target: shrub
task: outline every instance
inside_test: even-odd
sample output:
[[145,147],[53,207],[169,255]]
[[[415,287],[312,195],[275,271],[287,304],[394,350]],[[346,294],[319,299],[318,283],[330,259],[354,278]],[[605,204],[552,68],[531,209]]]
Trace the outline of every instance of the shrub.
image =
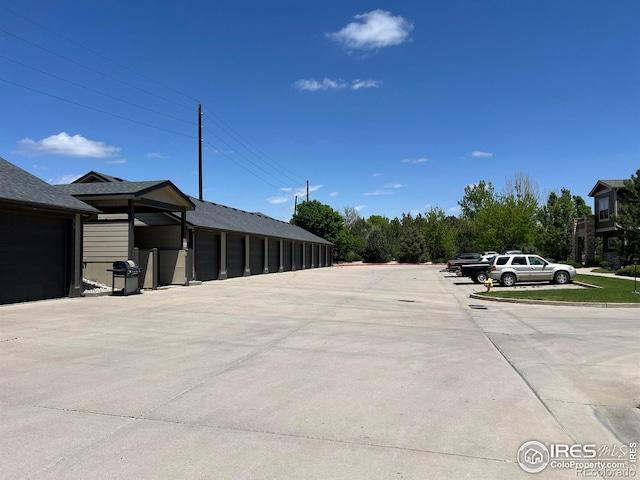
[[353,262],[360,261],[363,259],[362,258],[359,254],[354,251],[349,251],[346,256],[346,261],[349,262]]
[[582,264],[573,260],[565,260],[567,261],[562,261],[557,263],[566,264],[572,266],[577,269],[578,268],[582,268],[583,266]]
[[600,261],[600,263],[599,263],[602,268],[609,269],[609,270],[612,269],[612,266],[610,262],[606,261]]
[[633,277],[634,276],[640,277],[640,268],[637,268],[637,266],[632,265],[619,269],[616,273],[616,275]]

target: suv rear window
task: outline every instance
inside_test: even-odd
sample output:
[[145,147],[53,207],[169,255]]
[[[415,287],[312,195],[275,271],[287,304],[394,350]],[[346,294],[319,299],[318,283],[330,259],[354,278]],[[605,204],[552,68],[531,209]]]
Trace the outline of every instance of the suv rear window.
[[509,257],[498,257],[495,263],[498,265],[506,265],[509,259]]

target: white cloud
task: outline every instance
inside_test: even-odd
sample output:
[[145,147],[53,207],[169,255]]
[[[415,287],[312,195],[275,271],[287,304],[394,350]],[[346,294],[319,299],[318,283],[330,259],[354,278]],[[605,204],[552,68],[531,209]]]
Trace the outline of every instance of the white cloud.
[[29,138],[25,138],[19,141],[18,146],[12,153],[20,154],[28,156],[49,155],[58,155],[70,157],[91,158],[108,158],[117,155],[121,148],[108,145],[102,142],[89,140],[78,134],[71,136],[64,132],[57,134],[38,141]]
[[422,158],[412,159],[405,159],[401,160],[401,163],[418,164],[424,163],[428,162],[428,159],[423,157]]
[[365,205],[360,205],[353,207],[356,212],[359,212],[367,206]]
[[492,157],[493,155],[493,154],[489,152],[477,151],[478,150],[474,151],[471,154],[472,157],[480,158],[487,157]]
[[401,16],[394,16],[389,12],[381,9],[377,9],[370,12],[354,16],[356,21],[349,24],[337,32],[325,34],[327,37],[345,46],[350,49],[359,50],[369,50],[402,44],[409,39],[409,34],[414,28],[412,24]]
[[328,78],[324,78],[320,83],[314,79],[305,79],[297,80],[293,85],[300,90],[313,91],[333,89],[345,88],[349,85],[347,83],[341,80],[333,80]]
[[460,213],[461,210],[459,206],[455,206],[450,208],[447,210],[447,213],[454,214],[454,215]]
[[[306,198],[307,189],[306,186],[295,189],[287,187],[278,189],[284,193],[284,195],[277,196],[273,196],[266,199],[267,202],[273,204],[283,204],[289,202],[293,205],[296,195],[298,198],[298,202],[303,202]],[[309,193],[319,190],[324,185],[314,185],[309,187]]]
[[397,182],[395,183],[391,183],[384,186],[384,188],[389,188],[393,189],[398,188],[402,188],[407,186]]
[[67,184],[71,183],[76,180],[82,176],[81,174],[69,174],[67,175],[63,175],[49,179],[48,183],[55,185],[63,184]]
[[357,79],[352,81],[351,84],[343,80],[336,80],[325,78],[321,81],[318,81],[312,78],[313,79],[301,79],[294,82],[293,86],[298,89],[304,91],[324,91],[332,89],[341,89],[348,88],[355,91],[365,88],[379,88],[383,81],[371,79],[363,80]]
[[107,164],[124,164],[126,163],[126,159],[115,159],[117,160],[106,161]]
[[379,177],[383,174],[379,173],[374,173],[373,172],[372,177]]
[[391,191],[383,190],[375,190],[377,191],[364,193],[365,196],[369,196],[386,195],[391,195],[392,193]]
[[273,196],[268,198],[267,197],[267,202],[271,204],[280,204],[285,203],[290,201],[290,197],[288,196]]
[[351,88],[356,91],[362,88],[379,88],[383,81],[370,79],[366,80],[363,80],[357,79],[352,82],[352,84]]
[[330,197],[334,197],[338,196],[339,193],[336,191],[332,192],[330,192],[329,195]]
[[170,157],[157,152],[150,152],[152,153],[148,153],[147,156],[148,158],[165,159],[169,159]]

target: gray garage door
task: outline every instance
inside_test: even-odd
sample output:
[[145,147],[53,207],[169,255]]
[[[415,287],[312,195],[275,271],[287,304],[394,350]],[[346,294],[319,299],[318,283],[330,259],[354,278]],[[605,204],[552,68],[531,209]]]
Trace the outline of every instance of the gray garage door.
[[305,247],[305,264],[306,268],[311,268],[312,262],[312,245],[308,244]]
[[0,250],[2,257],[0,264],[0,304],[64,297],[68,295],[72,277],[71,266],[71,232],[72,220],[63,218],[16,214],[0,211]]
[[302,268],[303,247],[302,243],[296,243],[295,246],[295,256],[294,263],[297,270],[301,270]]
[[226,235],[227,243],[227,274],[229,278],[238,277],[244,275],[245,245],[245,239],[243,236],[231,235]]
[[262,238],[250,237],[250,269],[252,275],[262,274],[264,269],[265,258],[264,253],[264,239]]
[[201,231],[196,232],[195,259],[196,280],[203,281],[215,280],[218,279],[220,266],[220,235],[212,232]]
[[293,262],[292,261],[292,242],[288,241],[284,241],[283,250],[283,265],[284,271],[291,271]]
[[275,273],[279,271],[280,263],[280,241],[273,239],[269,239],[269,247],[268,251],[269,255],[268,263],[269,273]]

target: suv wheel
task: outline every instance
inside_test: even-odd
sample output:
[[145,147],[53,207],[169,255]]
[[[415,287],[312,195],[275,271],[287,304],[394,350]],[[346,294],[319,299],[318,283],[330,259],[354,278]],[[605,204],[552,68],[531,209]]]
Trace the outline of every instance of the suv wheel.
[[487,281],[488,277],[488,276],[486,272],[480,272],[476,274],[475,279],[474,279],[476,283],[483,283]]
[[505,273],[501,278],[501,285],[506,287],[510,287],[514,285],[516,282],[516,276],[510,273]]
[[554,280],[556,284],[565,284],[569,282],[570,278],[568,273],[564,271],[560,271],[555,274]]

